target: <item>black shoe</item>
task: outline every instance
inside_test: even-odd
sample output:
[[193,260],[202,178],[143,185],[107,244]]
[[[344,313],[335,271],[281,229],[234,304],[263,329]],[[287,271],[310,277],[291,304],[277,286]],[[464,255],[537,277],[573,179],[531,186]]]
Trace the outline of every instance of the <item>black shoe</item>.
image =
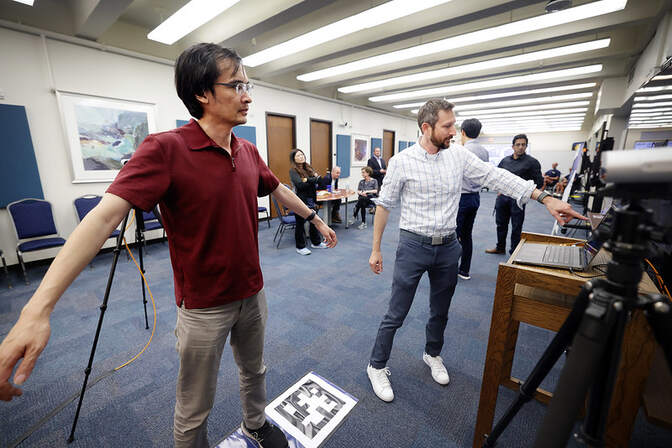
[[487,249],[486,248],[485,253],[492,254],[504,254],[505,252],[505,250],[503,249],[493,248],[491,249]]
[[288,448],[288,442],[283,432],[277,427],[266,421],[262,427],[256,430],[247,429],[244,423],[241,423],[241,429],[244,435],[256,443],[257,448]]

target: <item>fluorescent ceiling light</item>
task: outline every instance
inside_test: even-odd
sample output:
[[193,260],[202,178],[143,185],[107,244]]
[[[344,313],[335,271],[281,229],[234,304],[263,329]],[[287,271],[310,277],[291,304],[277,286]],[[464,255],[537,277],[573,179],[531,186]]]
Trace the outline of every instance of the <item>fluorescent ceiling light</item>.
[[644,129],[663,128],[667,128],[672,127],[672,121],[671,123],[656,125],[629,125],[628,128],[631,129]]
[[[591,103],[588,101],[574,101],[576,102],[554,103],[514,107],[496,108],[492,108],[474,109],[469,111],[468,114],[478,117],[481,114],[489,114],[501,112],[502,113],[512,112],[553,110],[554,109],[569,108],[587,106]],[[465,112],[459,108],[455,108],[458,115],[465,115]]]
[[668,106],[672,106],[672,102],[659,102],[655,103],[638,103],[633,105],[633,110],[638,109],[643,109],[659,107]]
[[[491,94],[462,97],[452,98],[445,98],[455,104],[466,102],[507,97],[516,96],[522,96],[535,94],[569,90],[577,90],[595,87],[596,83],[591,83],[575,84],[555,87],[505,92]],[[396,105],[392,106],[398,109],[419,107],[425,104],[425,100],[421,102]]]
[[498,68],[573,54],[608,47],[610,42],[609,38],[595,41],[560,47],[513,56],[495,59],[436,70],[380,80],[349,86],[338,88],[338,92],[350,93],[381,89],[387,87],[400,84],[415,83],[428,80],[485,70],[492,70]]
[[193,31],[211,20],[241,0],[219,0],[215,1],[207,0],[191,0],[147,35],[149,39],[166,44],[171,45]]
[[552,79],[586,74],[598,72],[602,71],[602,64],[597,64],[593,65],[578,67],[567,69],[536,73],[528,75],[510,77],[493,79],[462,84],[457,84],[428,89],[415,90],[385,95],[369,97],[368,99],[373,102],[384,102],[423,97],[441,96],[448,93],[484,89],[510,85],[528,84],[533,82]]
[[642,114],[647,113],[645,114],[660,112],[664,112],[671,111],[672,109],[672,108],[668,107],[660,107],[662,108],[646,109],[636,109],[632,110],[631,114]]
[[482,103],[478,103],[462,105],[457,102],[456,109],[460,111],[490,107],[496,108],[497,107],[506,107],[538,103],[556,103],[575,99],[590,98],[594,94],[591,92],[587,93],[563,95],[516,100]]
[[[491,134],[506,134],[510,135],[512,130],[510,128],[496,129],[491,129],[483,128],[482,134],[486,135]],[[549,130],[552,132],[562,132],[581,131],[583,127],[577,126],[574,127],[560,128]],[[525,129],[525,133],[526,132],[530,134],[539,133],[546,133],[550,131],[544,127],[538,128]]]
[[299,75],[297,79],[301,81],[313,81],[334,76],[348,74],[378,66],[390,64],[398,64],[402,61],[491,41],[577,21],[625,9],[628,0],[601,0],[550,14],[546,14],[490,28],[477,31],[391,52],[312,72]]
[[630,115],[630,119],[637,118],[651,118],[668,116],[672,116],[672,112],[658,112],[660,113],[640,114],[632,114]]
[[[562,109],[550,111],[539,111],[534,113],[535,116],[544,116],[560,114],[581,113],[587,112],[587,108],[573,108],[571,109]],[[493,118],[507,116],[512,117],[528,116],[532,114],[528,111],[526,112],[502,113],[491,113],[479,114],[478,118],[481,119]],[[458,119],[465,118],[469,118],[473,115],[465,115],[463,116],[458,116]]]
[[13,0],[16,2],[30,6],[33,6],[34,0]]
[[583,118],[560,119],[556,119],[552,117],[548,117],[547,119],[521,119],[515,118],[507,119],[485,120],[482,123],[483,126],[487,125],[491,126],[496,125],[510,124],[510,123],[531,125],[542,124],[547,124],[552,126],[561,124],[565,125],[569,123],[576,124],[580,124],[584,122]]
[[651,79],[652,81],[656,81],[663,80],[672,79],[672,75],[660,75],[656,76]]
[[[583,122],[586,116],[582,115],[573,117],[571,116],[558,117],[554,116],[540,117],[508,117],[492,118],[481,120],[482,124],[486,123],[493,124],[508,122],[564,122]],[[458,123],[462,123],[464,120],[458,120]]]
[[644,87],[637,90],[636,92],[639,93],[657,92],[662,91],[672,90],[672,85],[668,85],[666,86],[648,87]]
[[394,0],[335,22],[294,38],[282,43],[268,48],[243,58],[243,65],[250,67],[255,67],[272,61],[356,32],[367,28],[371,28],[424,10],[450,1],[452,0]]
[[644,96],[636,97],[634,98],[634,102],[647,101],[654,101],[661,100],[672,99],[672,94],[666,94],[668,95],[648,96]]

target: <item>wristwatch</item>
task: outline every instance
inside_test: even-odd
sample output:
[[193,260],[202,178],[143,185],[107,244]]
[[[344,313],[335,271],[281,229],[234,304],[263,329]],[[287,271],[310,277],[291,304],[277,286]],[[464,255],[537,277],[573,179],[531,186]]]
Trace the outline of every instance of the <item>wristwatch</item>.
[[536,199],[538,202],[543,204],[543,200],[547,197],[551,195],[543,190]]
[[317,212],[313,211],[312,212],[309,216],[304,219],[309,222],[311,222],[315,217]]

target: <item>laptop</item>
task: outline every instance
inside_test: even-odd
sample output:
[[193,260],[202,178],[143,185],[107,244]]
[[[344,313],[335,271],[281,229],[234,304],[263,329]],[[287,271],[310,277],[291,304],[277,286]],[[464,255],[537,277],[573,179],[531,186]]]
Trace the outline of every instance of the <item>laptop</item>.
[[603,242],[598,239],[596,234],[610,229],[614,215],[613,206],[605,214],[593,233],[591,239],[582,246],[563,246],[550,244],[536,243],[530,243],[526,242],[518,252],[513,262],[515,263],[569,269],[580,271],[586,270],[586,269],[597,254],[602,246]]

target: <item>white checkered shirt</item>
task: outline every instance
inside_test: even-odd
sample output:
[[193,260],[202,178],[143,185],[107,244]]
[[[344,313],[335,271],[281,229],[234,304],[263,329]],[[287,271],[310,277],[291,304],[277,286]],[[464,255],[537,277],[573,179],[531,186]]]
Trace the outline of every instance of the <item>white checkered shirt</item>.
[[476,183],[516,199],[520,207],[528,201],[535,187],[533,181],[526,181],[510,172],[483,161],[462,146],[452,143],[448,149],[442,150],[437,154],[430,154],[417,143],[390,159],[379,197],[373,201],[389,210],[401,203],[400,228],[425,236],[445,236],[455,230],[463,177]]

